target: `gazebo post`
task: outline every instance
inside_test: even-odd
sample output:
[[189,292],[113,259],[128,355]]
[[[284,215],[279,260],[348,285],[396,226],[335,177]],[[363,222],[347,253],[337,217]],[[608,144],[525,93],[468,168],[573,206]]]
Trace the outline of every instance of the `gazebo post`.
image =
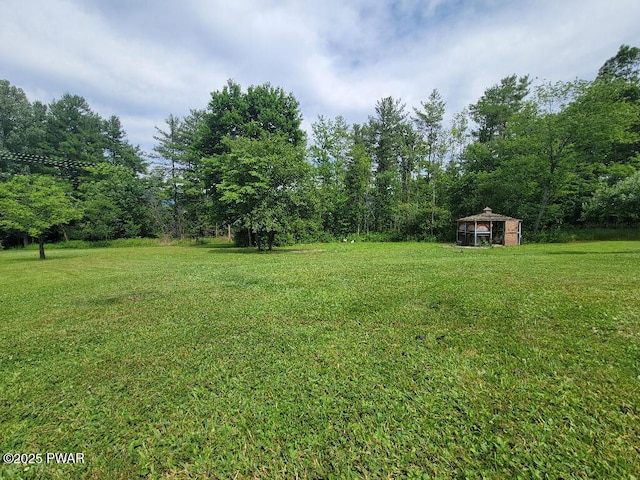
[[477,221],[478,220],[474,221],[474,247],[477,246]]
[[519,220],[518,225],[518,231],[517,244],[520,245],[521,245],[522,233],[521,227],[521,223]]

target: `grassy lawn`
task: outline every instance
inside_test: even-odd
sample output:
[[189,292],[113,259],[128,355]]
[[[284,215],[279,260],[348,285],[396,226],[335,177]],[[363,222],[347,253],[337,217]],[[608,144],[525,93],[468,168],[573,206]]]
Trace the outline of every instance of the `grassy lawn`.
[[640,243],[623,241],[522,246],[504,249],[457,249],[435,244],[330,244],[282,249],[268,254],[218,246],[181,246],[47,250],[48,260],[39,262],[36,251],[0,251],[0,453],[83,452],[84,464],[0,465],[0,478],[499,478],[640,478]]

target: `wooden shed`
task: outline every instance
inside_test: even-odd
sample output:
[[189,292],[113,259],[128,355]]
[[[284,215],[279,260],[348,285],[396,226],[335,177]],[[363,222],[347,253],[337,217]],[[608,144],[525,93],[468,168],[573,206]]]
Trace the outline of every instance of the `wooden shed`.
[[466,217],[458,219],[457,224],[457,244],[463,246],[477,246],[495,244],[507,246],[520,245],[522,233],[521,224],[521,220],[514,218],[494,213],[491,208],[486,207],[481,214]]

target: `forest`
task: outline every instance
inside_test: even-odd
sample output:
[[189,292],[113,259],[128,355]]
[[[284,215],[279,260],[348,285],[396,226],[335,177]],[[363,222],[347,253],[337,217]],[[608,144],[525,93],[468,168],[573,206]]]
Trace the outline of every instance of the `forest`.
[[212,93],[208,105],[197,107],[181,118],[170,114],[156,130],[154,152],[145,152],[130,143],[119,117],[101,118],[81,96],[67,93],[47,104],[29,100],[22,88],[0,79],[0,239],[4,248],[39,240],[43,258],[45,241],[78,240],[96,241],[140,237],[198,238],[229,235],[238,245],[270,248],[274,245],[359,238],[366,240],[454,241],[456,219],[491,207],[496,212],[522,219],[525,241],[548,240],[563,229],[578,227],[636,227],[640,222],[640,48],[624,45],[602,65],[595,80],[535,81],[528,75],[510,75],[487,88],[479,99],[462,111],[450,115],[437,88],[417,106],[407,107],[400,98],[383,97],[374,106],[366,124],[348,124],[343,117],[317,117],[309,134],[302,129],[300,107],[294,95],[268,83],[244,88],[233,80]]

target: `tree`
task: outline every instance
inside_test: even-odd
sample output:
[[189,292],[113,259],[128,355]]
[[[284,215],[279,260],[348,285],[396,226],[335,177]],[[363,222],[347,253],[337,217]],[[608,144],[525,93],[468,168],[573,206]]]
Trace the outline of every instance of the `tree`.
[[233,223],[248,234],[248,246],[255,242],[261,249],[265,240],[268,248],[272,248],[276,234],[286,232],[292,220],[301,216],[302,210],[306,208],[305,188],[306,180],[310,173],[310,166],[306,161],[303,147],[292,145],[287,137],[273,134],[264,133],[261,138],[228,138],[225,142],[228,153],[214,156],[205,160],[219,183],[215,185],[215,199],[219,204],[227,222]]
[[585,87],[584,91],[568,106],[565,116],[566,122],[571,126],[573,147],[578,160],[572,188],[575,192],[566,208],[570,213],[569,221],[576,222],[580,220],[584,204],[604,184],[611,186],[632,175],[640,169],[640,102],[629,97],[629,93],[634,83],[621,78],[596,79]]
[[584,206],[583,219],[590,222],[607,226],[618,226],[622,225],[633,226],[640,224],[640,170],[629,177],[622,180],[611,186],[605,184],[600,187],[593,196]]
[[138,177],[127,167],[103,162],[95,166],[86,167],[79,188],[79,195],[83,201],[84,215],[75,228],[74,235],[89,240],[105,240],[117,238],[128,238],[153,234],[150,208],[146,203],[145,186],[143,180]]
[[434,89],[426,102],[421,102],[421,110],[414,108],[415,117],[413,119],[417,129],[421,136],[426,149],[426,162],[423,166],[426,170],[431,192],[431,210],[430,233],[434,234],[436,211],[438,207],[437,202],[437,182],[447,150],[448,144],[445,130],[443,126],[443,121],[445,110],[445,103],[438,91]]
[[[636,137],[640,138],[640,115],[637,111],[640,101],[640,48],[622,45],[616,55],[608,60],[601,68],[592,89],[593,96],[605,94],[609,96],[609,101],[624,105],[627,109],[636,111],[635,119],[628,131],[635,133]],[[635,141],[616,141],[612,142],[603,163],[607,169],[608,184],[610,185],[624,178],[640,168],[640,140],[636,139]]]
[[313,138],[313,144],[309,149],[309,156],[315,167],[314,174],[317,186],[319,200],[317,209],[322,223],[323,231],[330,232],[335,236],[342,235],[348,232],[348,221],[345,215],[345,205],[347,201],[347,194],[345,184],[346,165],[351,141],[349,133],[349,128],[341,115],[332,120],[319,116],[317,121],[312,124]]
[[146,170],[145,162],[143,161],[142,154],[138,146],[134,146],[129,143],[128,139],[120,120],[117,116],[113,115],[103,122],[104,152],[106,160],[115,165],[120,165],[130,169],[136,173],[144,173]]
[[12,154],[23,154],[27,153],[36,154],[41,153],[39,147],[44,137],[44,132],[42,128],[42,120],[46,112],[46,107],[38,102],[31,105],[23,90],[13,86],[6,80],[0,80],[0,176],[8,178],[13,174],[28,174],[33,170],[33,166],[28,166],[23,162],[16,161]]
[[[180,138],[186,147],[182,160],[183,164],[182,192],[187,232],[197,238],[201,237],[212,231],[211,198],[208,192],[204,174],[201,162],[202,156],[195,146],[197,142],[199,131],[205,116],[205,110],[192,109],[188,115],[182,119]],[[218,231],[216,224],[216,236]]]
[[536,234],[548,224],[561,224],[565,216],[560,206],[563,200],[570,193],[567,189],[576,170],[576,159],[573,142],[576,134],[566,113],[567,106],[583,91],[585,82],[577,81],[568,83],[562,82],[542,84],[536,87],[532,98],[527,101],[518,101],[518,107],[513,109],[500,128],[498,135],[493,135],[484,142],[478,141],[467,148],[462,168],[468,181],[463,182],[468,197],[473,197],[472,207],[475,211],[487,205],[512,216],[517,216],[525,221],[525,226]]
[[434,89],[429,96],[428,100],[421,103],[421,109],[414,108],[414,112],[415,116],[413,120],[419,133],[422,137],[426,146],[427,171],[433,170],[430,165],[440,163],[442,159],[442,147],[445,143],[443,121],[445,110],[445,104],[438,90]]
[[23,90],[12,85],[6,80],[0,80],[0,151],[4,150],[16,153],[24,151],[26,141],[24,135],[31,122],[32,107]]
[[[577,158],[573,147],[576,135],[575,125],[567,115],[567,106],[584,90],[586,83],[582,81],[547,83],[536,87],[534,100],[526,114],[516,117],[514,130],[518,138],[525,140],[521,144],[518,154],[528,159],[538,173],[533,178],[538,178],[538,185],[541,191],[538,203],[538,210],[533,227],[533,234],[538,233],[548,212],[549,207],[559,200],[564,188],[575,174]],[[552,216],[552,221],[559,223],[563,216],[560,210]]]
[[472,133],[480,143],[487,143],[495,138],[504,136],[507,124],[511,117],[520,110],[524,100],[529,93],[529,87],[531,83],[528,76],[519,77],[512,75],[502,79],[499,85],[488,88],[478,102],[469,107],[471,116],[479,128]]
[[48,107],[43,103],[35,100],[32,105],[31,121],[24,135],[25,139],[24,152],[38,155],[42,155],[46,153],[46,143],[48,112]]
[[598,74],[598,78],[603,79],[622,78],[628,81],[637,80],[640,76],[640,48],[622,44],[616,55],[606,61],[600,69]]
[[352,141],[347,156],[345,176],[345,186],[347,201],[345,205],[345,214],[349,222],[349,231],[355,231],[358,235],[363,231],[368,231],[370,222],[371,206],[372,164],[372,159],[367,153],[365,142],[365,137],[362,126],[354,124],[352,128]]
[[[402,185],[400,171],[400,162],[406,160],[405,137],[409,128],[405,106],[400,100],[387,97],[378,101],[375,108],[376,115],[369,117],[367,128],[368,137],[367,142],[369,155],[373,158],[375,170],[373,200],[374,225],[376,230],[381,232],[391,229],[393,221],[393,211],[401,197]],[[412,168],[405,164],[405,168]]]
[[[201,164],[201,153],[197,149],[198,138],[205,114],[204,110],[192,110],[188,116],[181,118],[171,115],[165,120],[166,128],[162,130],[156,126],[157,135],[153,137],[158,143],[154,148],[155,158],[161,160],[163,165],[156,168],[156,176],[160,171],[166,192],[159,195],[167,197],[165,203],[172,209],[172,219],[170,229],[163,228],[166,234],[182,237],[187,233],[201,238],[209,228],[210,204],[204,181],[204,171]],[[154,186],[158,186],[157,177]]]
[[458,218],[466,215],[475,209],[470,208],[467,204],[469,200],[469,188],[462,183],[469,180],[470,174],[464,171],[464,155],[469,144],[471,135],[469,129],[469,113],[467,109],[464,110],[454,115],[448,132],[449,144],[449,152],[448,161],[443,172],[444,181],[440,184],[445,186],[443,194],[448,208],[454,218]]
[[46,154],[56,157],[61,157],[77,162],[94,163],[103,159],[106,143],[103,134],[103,121],[97,114],[93,112],[84,98],[76,95],[65,94],[58,100],[53,101],[50,105],[47,113],[46,132]]
[[305,140],[304,132],[300,129],[301,119],[298,102],[292,94],[287,94],[280,88],[267,83],[257,86],[250,86],[244,93],[239,85],[232,80],[228,80],[227,85],[220,91],[212,92],[207,111],[203,116],[196,145],[197,150],[204,156],[228,153],[228,146],[224,141],[225,137],[233,139],[241,137],[259,139],[263,132],[274,133],[284,136],[291,143],[297,146],[304,144]]
[[173,235],[174,231],[174,225],[173,210],[170,205],[171,199],[170,191],[167,187],[164,168],[157,166],[153,166],[144,178],[144,194],[146,203],[148,207],[150,222],[153,226],[153,232],[164,237]]
[[309,165],[304,157],[305,133],[300,129],[301,119],[297,100],[290,94],[285,94],[283,90],[267,83],[259,86],[251,86],[244,93],[239,85],[230,80],[221,92],[213,92],[207,111],[202,114],[197,131],[195,150],[202,158],[200,181],[204,191],[211,197],[211,210],[214,221],[229,225],[234,224],[248,233],[249,245],[253,242],[254,236],[267,235],[271,246],[276,232],[287,230],[289,216],[299,210],[295,204],[301,199],[302,184],[306,181]]
[[46,233],[53,227],[65,224],[81,216],[80,210],[76,207],[67,187],[62,183],[50,177],[37,175],[16,175],[10,180],[0,184],[0,225],[9,229],[38,238],[39,245],[40,259],[45,259],[44,241]]
[[181,189],[183,181],[184,164],[189,146],[183,133],[183,125],[181,119],[170,114],[165,121],[167,130],[162,130],[156,126],[157,135],[153,137],[158,143],[153,149],[156,154],[156,158],[163,160],[169,164],[164,168],[171,194],[171,199],[173,215],[173,223],[172,232],[174,236],[182,237],[184,235],[183,214]]

